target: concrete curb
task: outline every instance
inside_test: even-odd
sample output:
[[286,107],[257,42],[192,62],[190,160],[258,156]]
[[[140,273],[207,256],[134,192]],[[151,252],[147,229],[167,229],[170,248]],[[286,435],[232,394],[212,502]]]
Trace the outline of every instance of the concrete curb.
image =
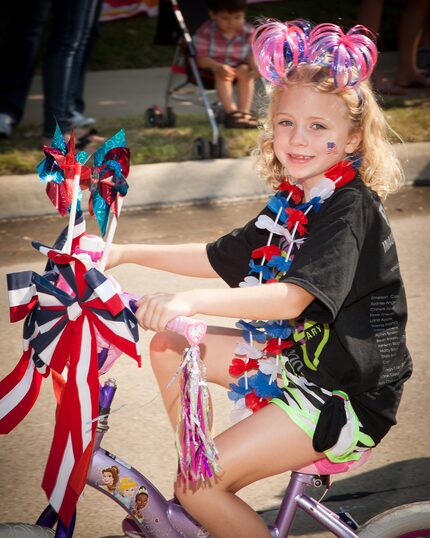
[[[133,166],[129,177],[130,190],[125,202],[125,208],[142,207],[153,207],[180,204],[215,202],[232,199],[250,199],[264,196],[269,192],[263,181],[259,180],[252,168],[252,161],[250,157],[245,158],[201,161],[189,161],[177,163],[165,163]],[[40,216],[51,215],[55,212],[36,174],[3,177],[2,196],[0,200],[0,219],[26,218]],[[430,185],[430,143],[413,143],[395,146],[404,168],[408,185]]]

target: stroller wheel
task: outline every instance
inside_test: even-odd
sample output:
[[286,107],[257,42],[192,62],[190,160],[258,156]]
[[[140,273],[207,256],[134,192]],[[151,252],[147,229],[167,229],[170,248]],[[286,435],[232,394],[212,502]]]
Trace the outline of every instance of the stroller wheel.
[[211,156],[214,158],[224,158],[228,157],[228,151],[226,142],[224,138],[219,136],[218,141],[216,144],[210,143],[211,149]]
[[145,126],[149,128],[163,127],[164,123],[163,115],[160,109],[156,106],[147,109],[145,115]]
[[167,107],[166,110],[165,127],[175,127],[176,125],[176,115],[172,107]]
[[208,139],[204,137],[199,137],[194,140],[193,145],[193,154],[194,158],[199,160],[203,160],[211,158],[211,145]]

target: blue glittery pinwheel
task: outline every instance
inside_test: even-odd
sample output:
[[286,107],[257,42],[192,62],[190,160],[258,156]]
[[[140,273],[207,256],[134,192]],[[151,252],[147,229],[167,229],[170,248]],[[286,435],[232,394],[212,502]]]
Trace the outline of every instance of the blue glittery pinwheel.
[[120,211],[120,200],[127,194],[128,186],[126,179],[128,177],[130,166],[130,151],[126,146],[125,131],[122,129],[103,144],[99,150],[94,154],[94,163],[92,180],[90,186],[90,190],[91,194],[89,204],[89,210],[91,215],[95,216],[102,234],[104,236],[106,232],[110,211],[112,209],[117,218]]

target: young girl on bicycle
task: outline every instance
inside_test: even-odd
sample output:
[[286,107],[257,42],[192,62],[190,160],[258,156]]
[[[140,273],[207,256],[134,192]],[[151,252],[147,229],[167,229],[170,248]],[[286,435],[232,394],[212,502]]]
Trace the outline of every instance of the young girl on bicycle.
[[186,487],[179,482],[175,492],[181,503],[214,537],[269,537],[269,532],[258,514],[235,494],[251,482],[304,466],[324,456],[334,462],[359,459],[365,450],[378,444],[394,423],[404,381],[411,375],[411,362],[405,343],[406,303],[393,236],[380,198],[399,189],[403,178],[401,168],[386,137],[387,126],[368,82],[378,52],[366,28],[356,26],[345,35],[337,25],[321,24],[312,29],[301,20],[289,23],[271,22],[257,29],[252,50],[261,73],[271,85],[267,118],[255,156],[259,172],[267,178],[277,192],[254,220],[209,244],[163,245],[115,245],[110,255],[110,268],[121,263],[133,263],[193,277],[222,277],[230,289],[197,289],[173,294],[159,293],[143,296],[138,302],[137,318],[141,327],[157,332],[151,343],[151,360],[171,423],[177,420],[178,389],[166,386],[180,363],[184,340],[176,334],[164,330],[168,321],[177,316],[201,314],[265,321],[239,322],[247,341],[238,345],[241,333],[234,329],[210,328],[202,351],[208,380],[231,389],[229,396],[235,403],[235,415],[244,419],[216,437],[221,473],[205,487]]

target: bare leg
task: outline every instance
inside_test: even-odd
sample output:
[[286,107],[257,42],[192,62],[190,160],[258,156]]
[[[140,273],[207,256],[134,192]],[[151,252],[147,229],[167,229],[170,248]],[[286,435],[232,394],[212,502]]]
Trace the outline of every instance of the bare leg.
[[[357,19],[358,23],[363,25],[377,35],[379,34],[384,6],[384,0],[362,0],[360,3]],[[400,95],[404,93],[400,88],[393,86],[393,82],[379,72],[377,65],[372,75],[372,79],[375,89],[382,94],[395,95]]]
[[[155,335],[151,342],[150,349],[151,365],[158,382],[164,405],[169,416],[172,427],[176,427],[179,393],[179,385],[177,381],[167,388],[168,383],[181,363],[182,353],[186,345],[186,338],[169,331]],[[206,366],[207,376],[208,381],[213,382],[228,389],[229,383],[234,383],[238,380],[229,375],[228,368],[233,357],[236,344],[242,338],[239,330],[209,326],[207,334],[201,347],[201,354]]]
[[[194,517],[216,538],[262,538],[270,536],[265,524],[256,512],[234,493],[251,483],[260,479],[304,466],[322,457],[313,450],[311,441],[306,434],[291,421],[284,411],[274,405],[269,405],[219,435],[215,440],[219,451],[219,461],[222,471],[221,475],[204,486],[197,489],[184,489],[183,484],[176,484],[176,495],[188,512]],[[170,332],[156,334],[151,343],[151,362],[173,427],[176,422],[179,391],[177,382],[167,390],[166,385],[180,364],[182,351],[185,344],[184,338]],[[210,327],[202,348],[202,356],[205,362],[208,380],[225,387],[236,380],[228,374],[228,367],[234,354],[236,343],[240,338],[240,332],[236,330]]]
[[427,80],[425,76],[418,71],[416,64],[416,57],[417,49],[426,17],[429,5],[429,0],[409,0],[403,12],[400,24],[399,47],[399,64],[395,82],[401,86],[407,86],[416,83],[422,82],[423,86],[427,84]]
[[233,80],[226,80],[215,73],[215,86],[218,97],[220,100],[226,113],[230,113],[236,111],[237,107],[233,100]]
[[380,27],[384,3],[384,0],[362,0],[360,4],[357,18],[359,23],[365,26],[374,33],[378,34]]
[[239,110],[245,113],[250,113],[251,108],[253,99],[254,91],[254,77],[249,68],[247,64],[242,64],[236,68],[237,82],[238,106]]
[[258,480],[307,465],[323,456],[313,450],[312,441],[299,427],[295,425],[284,411],[275,405],[269,405],[225,431],[215,439],[219,452],[219,460],[222,471],[221,476],[205,486],[192,491],[177,483],[176,494],[183,506],[194,517],[216,538],[262,538],[271,536],[265,524],[258,514],[235,494],[240,489]]

